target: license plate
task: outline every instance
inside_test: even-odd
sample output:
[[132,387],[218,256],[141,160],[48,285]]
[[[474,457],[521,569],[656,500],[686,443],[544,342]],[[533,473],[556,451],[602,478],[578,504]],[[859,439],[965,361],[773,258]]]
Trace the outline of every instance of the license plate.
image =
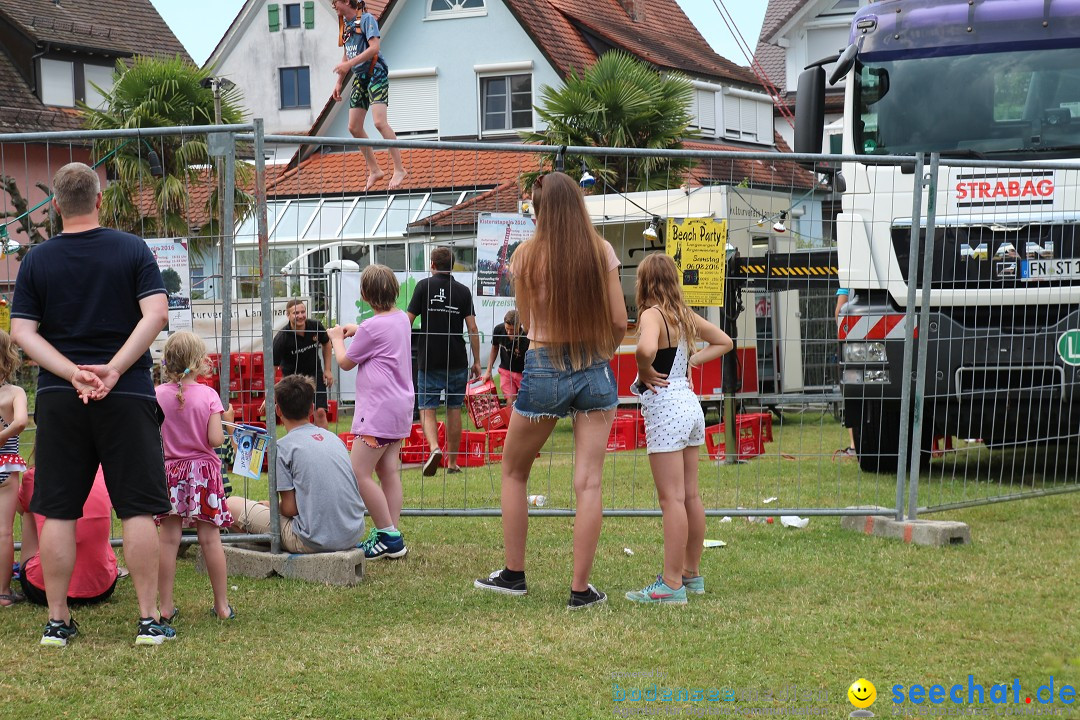
[[1080,259],[1050,259],[1046,260],[1024,260],[1020,262],[1021,278],[1025,280],[1034,280],[1080,278]]

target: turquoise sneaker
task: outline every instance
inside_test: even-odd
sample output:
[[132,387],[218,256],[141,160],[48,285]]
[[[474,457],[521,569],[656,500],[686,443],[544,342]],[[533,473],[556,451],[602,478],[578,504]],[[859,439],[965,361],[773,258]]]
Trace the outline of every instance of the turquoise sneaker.
[[688,593],[695,594],[705,594],[705,589],[704,578],[700,575],[692,577],[683,576],[683,586]]
[[687,592],[684,586],[676,590],[668,587],[661,576],[657,576],[656,582],[639,591],[633,591],[626,593],[626,598],[634,602],[660,604],[687,604]]

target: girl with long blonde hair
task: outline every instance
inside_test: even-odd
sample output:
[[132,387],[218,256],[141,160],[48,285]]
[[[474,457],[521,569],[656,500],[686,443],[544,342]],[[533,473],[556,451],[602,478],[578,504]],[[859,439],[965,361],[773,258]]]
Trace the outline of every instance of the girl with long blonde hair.
[[511,595],[524,595],[527,591],[524,571],[528,515],[526,489],[532,463],[561,418],[573,416],[574,450],[573,484],[576,496],[573,574],[568,608],[579,609],[602,604],[607,596],[588,583],[602,523],[601,481],[606,445],[618,401],[610,360],[626,332],[627,316],[619,275],[620,263],[611,245],[593,229],[580,188],[569,176],[555,171],[537,179],[531,196],[537,223],[534,235],[514,252],[511,261],[517,307],[530,342],[521,383],[504,445],[501,500],[506,567],[474,582],[475,587]]
[[[639,396],[645,423],[647,451],[663,517],[664,565],[662,574],[642,590],[626,593],[627,600],[645,603],[686,604],[687,592],[704,593],[704,582],[699,569],[705,531],[705,514],[698,487],[698,450],[705,440],[704,415],[689,378],[690,369],[721,356],[733,348],[732,340],[725,332],[692,311],[684,300],[677,268],[672,258],[662,252],[645,256],[637,270],[636,301],[639,309],[636,357],[638,376],[632,391]],[[699,339],[708,344],[705,348],[695,352]]]

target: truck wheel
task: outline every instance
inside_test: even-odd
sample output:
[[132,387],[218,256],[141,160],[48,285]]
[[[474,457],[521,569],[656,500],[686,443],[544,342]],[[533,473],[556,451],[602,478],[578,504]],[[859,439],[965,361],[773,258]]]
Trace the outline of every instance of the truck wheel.
[[898,465],[900,413],[900,402],[893,400],[887,401],[865,401],[860,403],[859,421],[853,424],[854,436],[860,467],[864,472],[883,473],[896,473]]

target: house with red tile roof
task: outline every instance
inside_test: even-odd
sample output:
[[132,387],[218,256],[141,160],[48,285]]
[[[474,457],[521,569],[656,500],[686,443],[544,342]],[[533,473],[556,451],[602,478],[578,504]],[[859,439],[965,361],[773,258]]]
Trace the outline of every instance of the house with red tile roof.
[[[772,102],[752,72],[716,54],[673,0],[369,0],[366,8],[380,20],[381,50],[390,70],[389,122],[401,139],[520,143],[520,133],[540,129],[535,107],[544,86],[558,87],[569,74],[582,72],[608,50],[621,49],[641,58],[659,71],[687,75],[694,85],[693,116],[699,136],[685,146],[691,149],[780,153],[788,148],[774,133]],[[311,81],[311,101],[325,100],[306,135],[321,139],[302,144],[267,185],[273,268],[284,268],[292,292],[312,295],[319,310],[330,288],[322,268],[350,261],[361,267],[377,261],[404,273],[426,273],[429,248],[440,243],[455,245],[460,269],[474,266],[477,216],[486,212],[517,212],[520,198],[519,176],[541,169],[541,155],[531,151],[451,151],[420,146],[401,150],[408,175],[400,189],[388,193],[387,177],[365,192],[367,169],[358,148],[327,143],[326,138],[348,138],[348,107]],[[284,126],[282,70],[300,61],[287,44],[308,46],[312,34],[322,39],[318,50],[304,55],[308,77],[334,80],[331,69],[341,58],[336,25],[327,26],[320,12],[313,14],[313,28],[285,28],[281,13],[296,12],[280,2],[249,0],[211,58],[222,71],[235,66],[228,55],[242,55],[256,77],[240,88],[248,98],[261,89],[283,114],[266,127]],[[802,193],[814,190],[814,176],[778,157],[773,159],[712,159],[699,163],[685,180],[688,186],[740,183]],[[236,233],[237,274],[257,275],[256,233],[253,219],[242,224]],[[292,138],[267,146],[297,148]],[[387,153],[376,151],[385,166]],[[368,134],[378,137],[368,120]]]
[[[97,104],[103,98],[98,88],[111,89],[115,62],[138,55],[188,56],[184,48],[162,20],[149,0],[96,0],[87,3],[70,0],[4,0],[0,5],[0,133],[31,133],[81,129],[81,119],[75,103]],[[20,194],[32,208],[49,196],[48,187],[56,170],[70,161],[90,161],[89,144],[74,143],[12,142],[0,142],[0,175],[13,179]],[[0,260],[0,292],[12,286],[18,267],[9,255]],[[0,224],[9,223],[19,214],[9,193],[0,189],[0,213],[7,213]],[[29,239],[19,222],[6,226],[11,239],[25,246]],[[45,215],[47,205],[33,215],[37,220]]]

